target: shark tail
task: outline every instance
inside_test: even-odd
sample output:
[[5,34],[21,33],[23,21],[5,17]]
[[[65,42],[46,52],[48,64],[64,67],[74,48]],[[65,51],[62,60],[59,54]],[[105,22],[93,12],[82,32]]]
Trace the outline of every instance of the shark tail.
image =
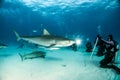
[[21,38],[19,34],[15,31],[14,32],[17,38],[17,40],[18,42]]
[[21,59],[22,62],[24,60],[24,58],[19,52],[19,55]]

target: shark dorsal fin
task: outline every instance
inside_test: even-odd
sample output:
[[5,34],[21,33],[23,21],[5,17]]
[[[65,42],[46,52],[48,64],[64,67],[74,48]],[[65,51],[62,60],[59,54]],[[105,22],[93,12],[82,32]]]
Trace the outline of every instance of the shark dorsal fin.
[[45,28],[43,31],[43,35],[50,35],[50,34]]

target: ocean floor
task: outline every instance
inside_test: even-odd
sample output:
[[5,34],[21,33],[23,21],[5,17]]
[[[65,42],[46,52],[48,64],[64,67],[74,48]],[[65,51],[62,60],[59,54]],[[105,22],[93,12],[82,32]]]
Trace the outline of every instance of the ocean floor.
[[[92,56],[92,58],[90,58],[91,53],[89,53],[85,52],[84,48],[81,48],[77,51],[76,52],[69,49],[50,50],[44,50],[46,53],[46,57],[44,58],[26,59],[28,60],[21,61],[21,59],[18,53],[25,54],[36,50],[40,50],[42,49],[28,48],[26,47],[21,49],[17,49],[16,46],[9,46],[9,47],[4,49],[0,49],[0,80],[120,80],[120,75],[116,74],[116,73],[113,69],[101,68],[99,66],[99,61],[104,57],[98,57],[95,55]],[[119,67],[120,67],[120,64],[115,64]]]

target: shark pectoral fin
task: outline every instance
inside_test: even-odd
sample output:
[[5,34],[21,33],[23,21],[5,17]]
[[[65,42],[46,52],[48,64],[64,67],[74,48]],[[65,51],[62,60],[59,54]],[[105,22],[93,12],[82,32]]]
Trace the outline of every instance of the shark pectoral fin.
[[57,44],[51,44],[51,45],[46,48],[50,48],[56,45]]

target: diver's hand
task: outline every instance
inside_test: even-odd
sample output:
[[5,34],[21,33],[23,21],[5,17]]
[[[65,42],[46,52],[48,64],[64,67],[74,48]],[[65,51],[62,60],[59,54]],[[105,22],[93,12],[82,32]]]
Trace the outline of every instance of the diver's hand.
[[101,37],[98,33],[97,37],[100,41],[101,39]]

